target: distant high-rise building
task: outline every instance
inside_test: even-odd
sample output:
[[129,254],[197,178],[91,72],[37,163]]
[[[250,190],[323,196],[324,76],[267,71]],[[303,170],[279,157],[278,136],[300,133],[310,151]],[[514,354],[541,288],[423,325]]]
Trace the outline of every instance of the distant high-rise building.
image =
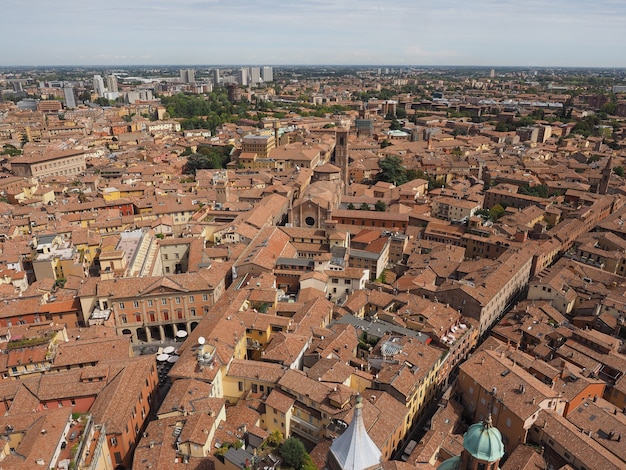
[[114,75],[107,75],[106,78],[106,87],[109,92],[118,92],[118,86],[117,77]]
[[213,77],[214,85],[216,85],[216,86],[220,84],[220,70],[217,68],[216,67],[213,71]]
[[227,86],[228,99],[232,102],[237,102],[241,100],[241,91],[236,83],[228,83]]
[[141,99],[140,94],[138,91],[130,91],[125,93],[125,103],[130,104],[132,104]]
[[99,75],[94,75],[93,80],[93,82],[94,92],[100,97],[104,96],[105,91],[105,87],[103,78]]
[[187,83],[191,83],[195,82],[195,70],[193,69],[180,69],[180,78],[182,82]]
[[249,80],[252,85],[257,84],[261,82],[261,71],[260,67],[250,67],[249,70]]
[[264,82],[272,82],[273,80],[273,68],[270,66],[264,66],[262,70],[262,77]]
[[243,86],[247,86],[248,84],[248,69],[249,68],[245,67],[239,70],[238,79],[238,83]]
[[494,78],[495,76],[495,71],[496,70],[492,69],[490,71],[490,78]]
[[70,86],[66,86],[65,88],[64,86],[64,95],[66,108],[70,109],[75,108],[76,108],[76,101],[75,97],[74,88]]

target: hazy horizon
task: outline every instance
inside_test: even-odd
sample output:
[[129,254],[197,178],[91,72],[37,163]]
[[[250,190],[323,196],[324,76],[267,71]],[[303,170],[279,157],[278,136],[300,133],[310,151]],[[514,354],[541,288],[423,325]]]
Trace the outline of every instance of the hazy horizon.
[[441,0],[436,3],[418,0],[412,2],[360,0],[304,0],[296,2],[283,0],[181,0],[174,2],[160,0],[110,1],[91,5],[77,0],[61,0],[57,2],[5,0],[0,21],[0,37],[7,46],[0,49],[0,66],[97,66],[106,67],[206,64],[263,64],[279,66],[309,65],[366,66],[420,66],[619,68],[626,67],[626,55],[615,53],[617,46],[626,39],[626,1],[600,0],[592,4],[578,0],[528,1],[522,3],[511,0]]

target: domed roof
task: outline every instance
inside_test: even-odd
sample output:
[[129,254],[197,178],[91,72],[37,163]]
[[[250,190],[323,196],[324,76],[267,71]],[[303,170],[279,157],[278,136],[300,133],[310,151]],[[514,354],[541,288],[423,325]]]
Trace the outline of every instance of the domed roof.
[[471,425],[464,436],[464,449],[468,452],[475,458],[482,461],[494,462],[502,458],[504,454],[504,447],[501,434],[499,430],[492,426],[491,417],[490,415],[486,422],[481,422]]

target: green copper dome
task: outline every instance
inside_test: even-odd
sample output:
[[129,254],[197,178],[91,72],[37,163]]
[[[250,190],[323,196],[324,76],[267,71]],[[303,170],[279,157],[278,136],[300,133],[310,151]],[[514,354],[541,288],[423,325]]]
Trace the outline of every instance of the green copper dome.
[[488,462],[494,462],[502,458],[504,454],[504,446],[502,442],[502,437],[500,431],[496,428],[492,426],[490,415],[486,422],[481,422],[471,425],[464,436],[464,449],[468,452],[476,459]]

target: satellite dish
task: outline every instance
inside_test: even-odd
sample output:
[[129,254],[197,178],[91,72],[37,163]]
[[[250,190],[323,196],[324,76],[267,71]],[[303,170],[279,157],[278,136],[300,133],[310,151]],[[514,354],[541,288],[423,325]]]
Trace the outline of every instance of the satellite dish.
[[205,339],[204,337],[200,336],[198,339],[198,344],[203,345],[204,345],[206,340]]

